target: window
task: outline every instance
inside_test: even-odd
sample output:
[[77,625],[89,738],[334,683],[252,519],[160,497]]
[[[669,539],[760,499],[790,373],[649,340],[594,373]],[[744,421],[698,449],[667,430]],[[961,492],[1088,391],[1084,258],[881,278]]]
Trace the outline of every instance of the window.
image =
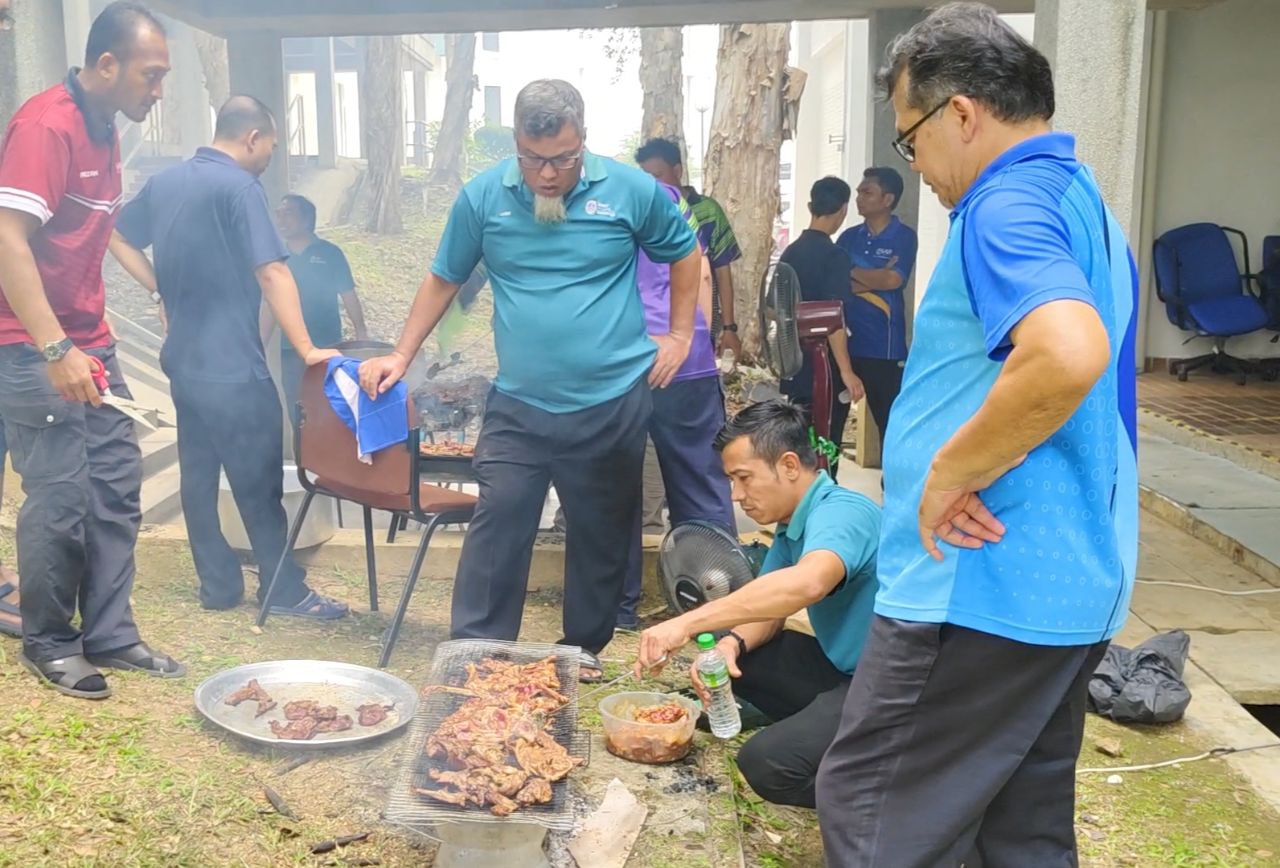
[[486,125],[493,126],[502,126],[501,98],[501,87],[487,85],[484,89],[484,120]]
[[496,52],[499,51],[499,34],[495,32],[486,32],[482,34],[482,46],[483,50]]
[[781,163],[779,167],[779,176],[780,180],[791,180],[792,176],[792,164],[788,162],[789,163]]

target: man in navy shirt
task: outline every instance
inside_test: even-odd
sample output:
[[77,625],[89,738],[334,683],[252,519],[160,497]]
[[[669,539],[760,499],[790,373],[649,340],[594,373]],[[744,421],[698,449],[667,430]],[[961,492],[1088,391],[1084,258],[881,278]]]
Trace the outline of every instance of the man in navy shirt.
[[903,365],[907,355],[904,287],[914,266],[918,246],[916,232],[893,215],[905,187],[901,175],[892,168],[873,167],[866,170],[857,189],[856,208],[864,222],[843,232],[836,242],[852,262],[851,282],[852,294],[844,297],[846,327],[849,332],[849,353],[853,369],[864,385],[869,408],[879,430],[882,451],[891,407],[901,387]]
[[[169,380],[177,414],[182,506],[200,585],[202,607],[227,610],[239,604],[244,592],[240,561],[221,532],[218,515],[219,479],[224,469],[260,570],[258,603],[265,606],[266,581],[283,555],[286,562],[270,604],[272,613],[326,619],[344,616],[348,607],[308,589],[303,570],[285,550],[287,522],[283,502],[283,426],[278,395],[268,369],[261,338],[260,314],[264,299],[302,360],[310,366],[337,354],[314,346],[307,333],[295,283],[285,263],[289,253],[276,231],[259,177],[269,164],[277,138],[274,119],[268,109],[253,97],[235,96],[219,110],[213,147],[200,148],[190,160],[155,175],[121,212],[111,250],[136,280],[161,294],[169,325],[159,361]],[[141,250],[153,247],[154,271]]]
[[916,336],[888,433],[875,617],[847,697],[842,724],[818,771],[817,804],[828,865],[921,868],[940,865],[1065,866],[1077,864],[1074,818],[1075,765],[1081,745],[1089,679],[1127,613],[1138,551],[1135,356],[1137,276],[1121,227],[1104,203],[1091,171],[1076,159],[1074,137],[1051,131],[1055,90],[1049,61],[985,5],[957,2],[940,8],[890,45],[880,83],[892,99],[899,135],[893,145],[952,211],[948,238],[915,319]]

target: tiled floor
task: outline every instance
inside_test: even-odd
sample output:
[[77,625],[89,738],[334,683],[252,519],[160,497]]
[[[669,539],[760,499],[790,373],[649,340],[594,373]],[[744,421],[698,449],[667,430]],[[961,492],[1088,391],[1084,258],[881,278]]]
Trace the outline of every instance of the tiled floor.
[[1250,378],[1245,386],[1236,385],[1230,377],[1208,373],[1193,372],[1186,383],[1178,382],[1175,377],[1161,371],[1139,375],[1139,403],[1142,408],[1214,436],[1229,440],[1280,460],[1280,382],[1265,382],[1258,378]]

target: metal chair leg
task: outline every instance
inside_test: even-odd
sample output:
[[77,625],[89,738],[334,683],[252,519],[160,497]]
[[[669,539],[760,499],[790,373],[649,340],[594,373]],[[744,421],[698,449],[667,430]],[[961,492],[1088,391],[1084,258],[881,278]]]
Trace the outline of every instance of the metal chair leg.
[[284,562],[290,555],[296,543],[306,516],[315,497],[314,490],[308,490],[299,511],[289,532],[284,549],[273,573],[257,617],[256,622],[258,627],[263,626],[269,614],[274,591],[281,574]]
[[389,661],[400,631],[408,606],[422,567],[430,540],[435,530],[440,524],[440,516],[434,515],[424,528],[401,596],[386,636],[378,667],[385,668]]
[[398,532],[402,527],[400,513],[392,513],[389,525],[386,542],[390,544],[394,543]]
[[364,539],[366,554],[366,565],[370,604],[370,612],[378,612],[377,581],[375,547],[373,533],[373,526],[372,511],[370,507],[363,506]]

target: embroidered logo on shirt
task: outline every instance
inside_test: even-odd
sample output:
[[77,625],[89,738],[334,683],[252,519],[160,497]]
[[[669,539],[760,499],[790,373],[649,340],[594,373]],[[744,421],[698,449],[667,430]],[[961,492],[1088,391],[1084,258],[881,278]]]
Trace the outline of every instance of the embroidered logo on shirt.
[[589,216],[595,216],[610,217],[617,216],[611,205],[594,199],[586,201],[584,207],[585,213]]
[[99,170],[86,170],[79,172],[79,178],[84,179],[99,177]]

